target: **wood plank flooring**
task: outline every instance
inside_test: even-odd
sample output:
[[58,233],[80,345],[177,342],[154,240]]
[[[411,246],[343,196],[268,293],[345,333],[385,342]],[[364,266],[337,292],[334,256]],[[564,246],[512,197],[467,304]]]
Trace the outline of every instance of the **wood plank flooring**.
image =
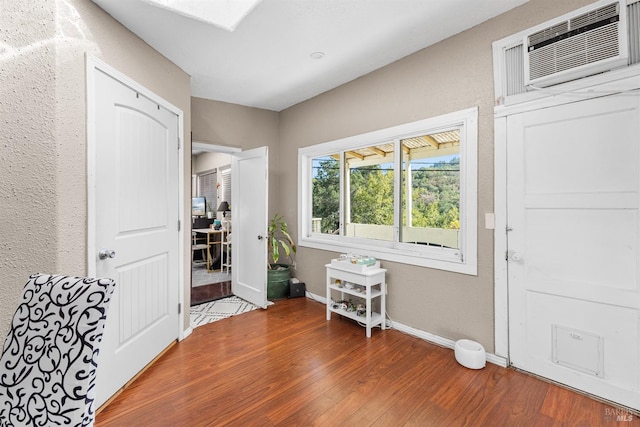
[[191,305],[195,305],[226,297],[233,295],[231,291],[231,281],[224,281],[210,284],[191,287],[190,298],[191,296]]
[[332,321],[325,321],[325,305],[303,298],[278,301],[266,310],[257,310],[196,328],[190,337],[174,346],[96,416],[96,426],[363,426],[640,426],[640,417],[626,411],[517,371],[488,364],[483,370],[471,370],[458,365],[452,351],[397,331],[374,329],[370,339],[366,339],[364,328],[333,314]]

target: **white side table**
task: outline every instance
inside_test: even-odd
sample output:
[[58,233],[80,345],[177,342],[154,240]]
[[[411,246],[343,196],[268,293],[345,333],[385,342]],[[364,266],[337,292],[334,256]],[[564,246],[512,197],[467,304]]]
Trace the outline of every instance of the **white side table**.
[[[346,317],[365,324],[366,328],[366,336],[371,338],[371,328],[379,324],[384,331],[386,324],[385,320],[386,306],[386,284],[385,277],[386,269],[375,267],[363,268],[361,272],[348,269],[346,265],[344,269],[332,264],[326,264],[327,321],[331,319],[331,312],[336,313]],[[341,300],[345,300],[345,294],[358,298],[364,301],[366,312],[365,316],[358,316],[355,311],[348,311],[341,308],[334,308],[332,305],[332,294],[340,292]],[[372,312],[371,302],[376,298],[380,298],[380,313]],[[354,289],[348,289],[343,286],[345,282],[356,285]]]

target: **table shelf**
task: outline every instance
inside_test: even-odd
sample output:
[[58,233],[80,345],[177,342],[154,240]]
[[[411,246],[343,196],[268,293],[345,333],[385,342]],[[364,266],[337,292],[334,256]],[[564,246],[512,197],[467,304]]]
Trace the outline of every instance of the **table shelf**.
[[[330,308],[331,312],[338,314],[356,321],[360,322],[364,324],[366,323],[366,316],[360,316],[354,311],[348,311],[343,309],[337,308],[339,309]],[[382,318],[381,314],[376,312],[371,312],[371,326],[376,326],[382,323]]]
[[[329,286],[330,288],[337,291],[357,297],[362,298],[366,298],[366,291],[364,288],[362,292],[358,292],[354,289],[348,289],[344,287],[340,287],[334,284]],[[381,290],[377,289],[371,289],[371,299],[376,298],[382,294]]]

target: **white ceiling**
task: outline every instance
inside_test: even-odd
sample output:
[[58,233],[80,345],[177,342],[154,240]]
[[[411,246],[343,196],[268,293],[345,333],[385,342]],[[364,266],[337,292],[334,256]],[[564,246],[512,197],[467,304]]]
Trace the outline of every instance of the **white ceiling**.
[[[524,3],[529,0],[262,0],[239,24],[233,32],[153,5],[143,0],[92,0],[125,26],[190,75],[193,96],[271,110],[279,111],[341,85],[478,24]],[[318,60],[310,57],[313,52],[323,52],[325,56]]]

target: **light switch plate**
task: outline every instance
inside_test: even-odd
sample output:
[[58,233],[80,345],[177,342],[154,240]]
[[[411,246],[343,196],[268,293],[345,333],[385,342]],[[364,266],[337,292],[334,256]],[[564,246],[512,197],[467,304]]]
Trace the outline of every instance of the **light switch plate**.
[[493,213],[485,213],[485,228],[491,230],[495,229],[495,214]]

